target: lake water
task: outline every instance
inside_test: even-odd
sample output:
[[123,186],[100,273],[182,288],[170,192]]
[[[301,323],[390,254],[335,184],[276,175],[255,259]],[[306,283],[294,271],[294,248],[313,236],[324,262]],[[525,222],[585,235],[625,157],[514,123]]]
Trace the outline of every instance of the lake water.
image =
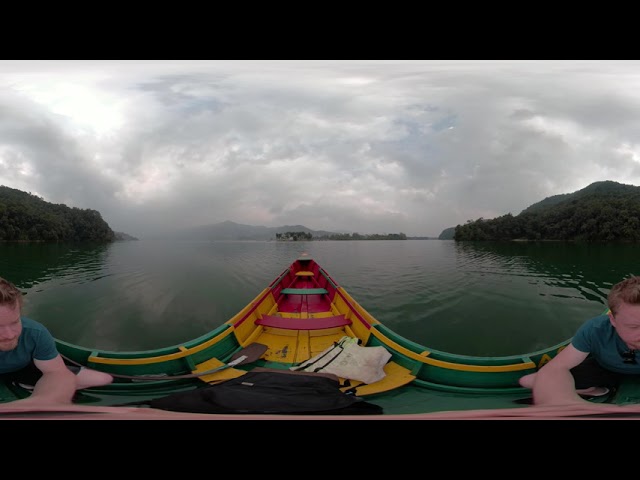
[[386,241],[241,242],[178,242],[141,240],[100,246],[44,244],[0,244],[0,275],[14,282],[26,293],[24,314],[44,323],[57,338],[87,347],[122,351],[143,350],[173,345],[195,338],[222,324],[239,311],[304,251],[308,253],[375,318],[400,334],[431,349],[469,355],[512,355],[540,349],[570,338],[581,323],[606,309],[606,296],[611,286],[626,276],[639,273],[635,263],[640,253],[640,245],[578,245],[559,243],[495,243],[428,240]]

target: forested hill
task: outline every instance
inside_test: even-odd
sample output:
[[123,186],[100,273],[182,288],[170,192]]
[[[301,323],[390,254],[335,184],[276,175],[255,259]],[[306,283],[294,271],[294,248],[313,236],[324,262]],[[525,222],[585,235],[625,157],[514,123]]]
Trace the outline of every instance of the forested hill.
[[115,240],[115,235],[111,228],[102,218],[98,211],[89,209],[81,209],[60,204],[52,204],[35,195],[5,186],[0,186],[0,241],[32,241],[55,242],[111,242]]
[[594,183],[574,193],[552,196],[532,205],[515,217],[510,213],[494,219],[478,219],[456,227],[454,239],[458,241],[467,240],[556,240],[588,242],[640,242],[640,187],[608,181]]

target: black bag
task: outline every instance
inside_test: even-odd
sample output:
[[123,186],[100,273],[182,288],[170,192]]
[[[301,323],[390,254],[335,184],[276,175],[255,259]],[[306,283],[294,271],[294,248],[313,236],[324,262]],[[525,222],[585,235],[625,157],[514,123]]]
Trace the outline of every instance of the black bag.
[[207,386],[190,391],[177,393],[150,401],[148,406],[159,409],[182,412],[222,414],[323,414],[376,415],[384,413],[381,407],[364,401],[359,397],[342,392],[339,388],[339,381],[326,376],[288,372],[265,371],[247,373],[241,376],[218,384]]

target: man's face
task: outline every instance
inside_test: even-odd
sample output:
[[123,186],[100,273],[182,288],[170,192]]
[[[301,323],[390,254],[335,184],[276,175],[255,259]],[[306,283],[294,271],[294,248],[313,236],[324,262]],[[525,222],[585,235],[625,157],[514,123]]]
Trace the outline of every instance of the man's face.
[[610,320],[619,335],[629,348],[636,350],[640,350],[640,305],[633,305],[622,303],[619,307],[615,316],[610,315]]
[[0,352],[5,351],[11,351],[17,347],[19,337],[22,331],[22,325],[20,317],[20,308],[16,301],[16,305],[0,305]]

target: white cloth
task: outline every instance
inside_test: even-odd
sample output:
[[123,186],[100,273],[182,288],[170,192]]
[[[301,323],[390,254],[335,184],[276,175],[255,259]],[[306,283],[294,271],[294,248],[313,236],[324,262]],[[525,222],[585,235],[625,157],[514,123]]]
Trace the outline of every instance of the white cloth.
[[362,381],[368,385],[383,379],[386,375],[383,369],[391,357],[391,353],[381,346],[377,347],[362,347],[357,344],[357,339],[345,336],[338,342],[314,357],[296,367],[291,367],[289,370],[313,372],[331,373],[343,378]]

